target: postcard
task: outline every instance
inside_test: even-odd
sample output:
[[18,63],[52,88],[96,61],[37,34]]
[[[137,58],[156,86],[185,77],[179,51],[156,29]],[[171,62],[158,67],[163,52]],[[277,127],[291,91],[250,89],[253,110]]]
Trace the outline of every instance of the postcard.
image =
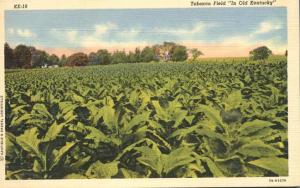
[[101,1],[87,0],[52,1],[24,0],[12,1],[1,1],[1,16],[0,119],[0,187],[6,187],[189,187],[207,187],[300,186],[299,144],[300,139],[299,64],[299,2],[278,0],[208,0],[202,1],[172,0],[168,1],[106,0]]

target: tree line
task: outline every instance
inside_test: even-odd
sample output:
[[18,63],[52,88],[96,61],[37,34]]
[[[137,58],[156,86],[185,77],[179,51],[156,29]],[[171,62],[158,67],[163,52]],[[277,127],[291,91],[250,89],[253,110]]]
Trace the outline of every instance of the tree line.
[[[106,49],[101,49],[96,52],[92,52],[87,54],[81,52],[75,53],[69,56],[63,55],[60,57],[54,54],[49,54],[45,51],[37,49],[31,46],[21,45],[16,46],[13,50],[7,42],[4,46],[5,56],[5,69],[20,68],[36,68],[54,66],[76,66],[99,65],[104,65],[124,63],[156,62],[161,61],[165,62],[172,61],[174,62],[187,60],[188,58],[193,61],[203,54],[201,51],[195,48],[189,49],[185,46],[177,44],[173,42],[165,42],[162,44],[156,44],[152,46],[147,46],[141,49],[137,48],[133,51],[126,52],[118,50],[111,53]],[[262,46],[254,49],[249,52],[250,58],[252,60],[265,60],[273,53],[267,46]],[[287,56],[287,50],[284,55]]]
[[5,55],[5,69],[18,68],[34,68],[52,66],[76,66],[99,65],[103,65],[125,63],[132,63],[166,61],[184,61],[188,58],[190,53],[192,59],[196,59],[201,55],[203,55],[203,53],[197,49],[188,49],[185,46],[177,44],[173,42],[165,42],[162,44],[158,44],[151,46],[147,46],[141,49],[137,48],[133,51],[126,52],[118,50],[110,53],[107,49],[101,49],[96,52],[92,52],[87,54],[81,52],[75,53],[69,56],[63,55],[60,57],[54,54],[49,54],[45,51],[37,49],[35,47],[23,45],[23,44],[16,46],[14,49],[10,47],[8,43],[5,43],[4,47]]

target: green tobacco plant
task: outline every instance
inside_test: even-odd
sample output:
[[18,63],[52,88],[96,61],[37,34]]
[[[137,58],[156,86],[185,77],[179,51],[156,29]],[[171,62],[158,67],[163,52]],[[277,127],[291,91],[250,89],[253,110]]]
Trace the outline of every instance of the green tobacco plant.
[[[43,138],[38,138],[38,128],[32,128],[25,131],[22,135],[16,137],[9,135],[7,141],[9,145],[14,144],[19,146],[20,150],[26,151],[29,159],[33,161],[33,165],[32,165],[31,169],[25,169],[14,171],[8,171],[9,177],[14,178],[22,177],[23,174],[26,178],[30,172],[33,175],[29,175],[38,178],[51,178],[55,177],[57,169],[59,171],[63,170],[61,168],[63,165],[63,160],[64,158],[76,143],[72,142],[67,142],[63,145],[54,147],[55,143],[53,143],[57,138],[59,134],[64,126],[64,124],[57,124],[56,122],[52,125],[51,125]],[[9,147],[7,152],[11,152],[13,148]],[[22,152],[20,151],[14,151],[17,152]]]
[[288,175],[288,149],[287,62],[282,58],[262,63],[243,59],[234,62],[228,59],[214,62],[204,60],[191,62],[122,64],[76,68],[65,68],[30,70],[9,71],[5,74],[6,94],[5,108],[6,136],[6,179],[55,179],[118,178],[182,178],[217,177],[264,177]]

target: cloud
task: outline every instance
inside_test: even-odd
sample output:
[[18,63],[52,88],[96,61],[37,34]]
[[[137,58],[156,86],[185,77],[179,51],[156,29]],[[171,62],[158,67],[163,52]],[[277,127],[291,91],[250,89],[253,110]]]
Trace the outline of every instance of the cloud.
[[188,35],[194,35],[203,33],[206,29],[216,26],[216,24],[212,24],[208,23],[199,22],[194,25],[189,27],[182,28],[184,27],[180,26],[182,27],[174,27],[156,28],[154,30],[155,32],[165,34],[169,34],[179,36],[184,36],[186,37]]
[[54,38],[59,40],[62,41],[74,44],[75,43],[77,42],[78,35],[78,31],[73,29],[59,29],[61,30],[54,28],[49,31],[49,32]]
[[256,31],[251,32],[253,33],[249,33],[246,35],[238,35],[231,37],[226,37],[221,41],[219,41],[221,45],[230,45],[235,46],[233,45],[240,46],[252,46],[257,44],[260,45],[266,45],[270,47],[271,48],[275,48],[279,50],[286,48],[286,44],[281,40],[280,36],[278,37],[268,38],[262,39],[258,39],[259,35],[269,33],[273,31],[279,30],[283,28],[282,23],[275,21],[269,22],[271,21],[264,21],[259,24],[259,29]]
[[94,34],[99,36],[100,35],[106,34],[107,32],[111,30],[118,29],[117,25],[114,24],[109,22],[110,23],[107,23],[95,25],[95,32]]
[[80,39],[80,47],[87,48],[97,47],[101,48],[105,48],[124,49],[133,49],[136,47],[149,45],[150,44],[145,41],[135,41],[133,40],[120,42],[118,41],[107,41],[101,38],[98,38],[94,36],[85,36]]
[[275,54],[283,54],[287,47],[287,44],[281,40],[281,37],[276,37],[264,39],[258,39],[256,38],[257,34],[255,33],[251,33],[248,35],[243,35],[231,37],[224,38],[223,40],[218,42],[219,43],[214,43],[216,47],[217,46],[221,46],[226,47],[232,49],[239,49],[243,48],[244,50],[249,49],[248,51],[253,49],[259,46],[266,46],[270,48]]
[[52,35],[57,39],[61,41],[66,41],[71,48],[92,49],[98,49],[103,48],[108,49],[111,51],[119,49],[120,50],[132,50],[136,47],[143,47],[149,45],[153,45],[154,42],[158,43],[157,38],[153,38],[153,35],[148,36],[147,33],[161,34],[165,34],[169,37],[173,38],[173,41],[188,46],[198,46],[209,49],[207,51],[213,51],[213,49],[220,50],[220,53],[225,56],[227,54],[234,55],[234,49],[240,49],[240,51],[245,51],[243,55],[248,54],[249,50],[261,45],[266,45],[276,53],[286,49],[286,44],[281,36],[274,38],[269,38],[272,36],[267,35],[262,38],[261,34],[281,29],[284,26],[279,22],[274,21],[270,22],[265,21],[257,24],[258,29],[251,32],[230,35],[226,35],[216,38],[209,38],[208,30],[215,27],[222,26],[214,23],[198,22],[192,25],[181,26],[179,25],[170,27],[166,26],[159,28],[147,29],[135,26],[127,27],[122,27],[111,22],[95,24],[92,29],[84,31],[75,29],[65,29],[61,30],[55,29],[51,30]]
[[[137,47],[138,46],[146,45],[147,43],[144,41],[137,41],[136,38],[142,30],[135,28],[124,29],[120,28],[115,24],[113,23],[106,23],[104,24],[98,24],[94,26],[95,29],[93,33],[84,34],[78,39],[80,42],[79,46],[82,47],[87,48],[94,47],[98,46],[104,48],[129,48],[133,46]],[[109,38],[104,35],[109,34],[113,32],[112,31],[117,31],[112,33],[113,37]],[[114,39],[116,40],[111,40]]]
[[142,31],[140,29],[136,28],[129,28],[131,29],[121,30],[121,31],[117,33],[117,37],[124,41],[125,40],[135,40],[139,35]]
[[35,36],[34,32],[33,34],[29,29],[23,29],[25,30],[19,29],[18,28],[16,32],[18,36],[26,38],[30,38]]
[[66,31],[66,35],[69,41],[71,42],[75,41],[76,38],[78,33],[76,30],[72,30],[70,31]]
[[262,34],[269,33],[269,32],[277,30],[282,29],[282,23],[281,23],[277,21],[269,22],[271,21],[263,21],[265,22],[261,22],[259,26],[259,29],[254,33],[257,34]]
[[19,29],[9,28],[8,30],[8,34],[13,35],[15,35],[19,37],[27,38],[31,38],[36,36],[35,33],[32,32],[28,29]]

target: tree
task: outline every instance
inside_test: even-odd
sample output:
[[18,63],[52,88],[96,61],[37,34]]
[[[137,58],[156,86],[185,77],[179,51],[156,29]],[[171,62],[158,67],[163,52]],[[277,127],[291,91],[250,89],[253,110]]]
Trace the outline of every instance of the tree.
[[136,63],[137,61],[135,54],[135,53],[130,51],[127,56],[128,63]]
[[95,53],[96,52],[92,52],[90,53],[88,59],[89,57],[89,64],[94,65],[106,65],[111,63],[111,54],[105,49],[101,49],[99,50]]
[[141,62],[142,61],[141,56],[141,50],[138,48],[136,48],[134,53],[135,55],[135,59],[137,63]]
[[262,47],[259,47],[251,51],[250,52],[250,58],[253,60],[264,60],[268,58],[272,53],[272,52],[269,48],[265,46],[260,46]]
[[86,66],[88,63],[88,56],[85,54],[80,52],[78,53],[72,54],[72,55],[68,57],[66,62],[66,66]]
[[288,54],[288,50],[285,51],[285,55],[287,58]]
[[95,52],[91,52],[88,56],[89,63],[90,65],[94,65],[98,64],[98,60],[97,55]]
[[155,50],[152,48],[147,46],[147,47],[144,48],[141,53],[141,60],[144,62],[157,61],[157,56],[156,58]]
[[59,57],[54,54],[53,54],[49,56],[48,57],[48,65],[59,65]]
[[172,52],[171,57],[172,60],[175,61],[185,61],[188,57],[187,50],[185,46],[179,45],[177,46],[176,46]]
[[164,61],[168,61],[171,60],[172,56],[177,45],[173,42],[164,42],[162,48],[162,56]]
[[31,66],[34,67],[43,67],[41,66],[47,65],[48,61],[48,55],[45,51],[37,50],[32,50],[31,53],[32,53],[31,58]]
[[30,68],[31,66],[31,52],[29,48],[27,46],[23,45],[19,45],[15,48],[14,52],[15,56],[16,67],[21,68]]
[[196,60],[199,56],[204,55],[203,53],[196,48],[194,48],[190,50],[190,52],[192,55],[192,60]]
[[65,66],[67,61],[67,58],[65,54],[63,54],[60,59],[59,65],[61,66]]
[[173,42],[165,42],[161,45],[157,44],[152,47],[153,48],[157,59],[161,60],[162,61],[167,61],[171,60],[172,53],[173,53],[175,48],[177,45]]
[[98,50],[96,54],[98,59],[99,64],[104,65],[106,65],[111,63],[111,54],[107,51],[109,50],[103,49],[99,50]]
[[9,47],[11,46],[8,45],[8,43],[5,43],[4,47],[5,61],[5,67],[6,69],[13,68],[17,65],[15,65],[14,54],[13,49]]
[[111,60],[112,58],[111,62],[112,64],[127,63],[127,57],[125,51],[115,51],[113,54]]

